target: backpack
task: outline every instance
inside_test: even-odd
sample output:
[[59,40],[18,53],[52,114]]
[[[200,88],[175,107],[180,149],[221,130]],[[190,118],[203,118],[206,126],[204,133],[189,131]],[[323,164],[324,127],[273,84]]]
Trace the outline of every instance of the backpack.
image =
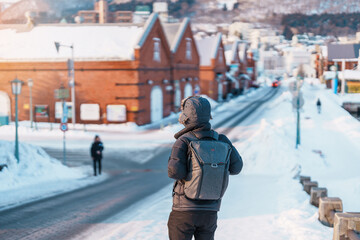
[[219,136],[214,130],[211,139],[208,137],[199,139],[193,131],[192,133],[197,138],[187,138],[190,140],[189,149],[191,153],[189,157],[190,161],[189,172],[185,180],[184,189],[186,197],[195,200],[219,200],[224,194],[228,185],[229,173],[229,166],[231,150],[231,146],[228,144],[218,140]]

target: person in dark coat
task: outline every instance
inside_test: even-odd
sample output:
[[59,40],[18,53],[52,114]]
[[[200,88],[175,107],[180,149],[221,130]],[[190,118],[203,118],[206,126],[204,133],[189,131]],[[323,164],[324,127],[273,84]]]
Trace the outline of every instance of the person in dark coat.
[[95,138],[95,139],[91,147],[91,156],[93,160],[94,176],[97,176],[97,170],[98,168],[98,172],[101,176],[101,168],[102,153],[104,149],[103,143],[101,142],[100,137],[96,135]]
[[317,103],[316,101],[317,108],[319,115],[321,112],[321,102],[319,98],[318,97]]
[[[183,124],[186,128],[175,134],[176,141],[173,145],[171,155],[168,162],[168,176],[175,180],[173,190],[173,202],[172,209],[168,221],[168,231],[170,240],[191,240],[193,235],[198,240],[210,240],[214,239],[214,234],[217,227],[217,213],[220,209],[221,199],[217,200],[193,200],[186,197],[184,191],[184,179],[186,179],[189,169],[190,160],[189,157],[190,154],[189,149],[190,140],[186,137],[189,133],[193,133],[202,138],[211,137],[215,134],[209,122],[211,118],[211,107],[208,100],[199,96],[194,96],[183,100],[181,106],[182,111],[179,118],[179,122]],[[232,149],[230,159],[229,171],[231,175],[239,174],[243,166],[242,158],[236,149],[225,135],[219,133],[219,140],[230,145]]]

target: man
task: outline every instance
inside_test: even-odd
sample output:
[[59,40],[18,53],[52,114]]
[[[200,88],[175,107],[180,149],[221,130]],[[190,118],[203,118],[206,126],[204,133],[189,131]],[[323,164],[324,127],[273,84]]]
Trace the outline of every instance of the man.
[[318,98],[316,103],[318,112],[320,115],[321,111],[321,102],[319,98]]
[[104,149],[103,144],[100,139],[101,138],[97,135],[96,134],[95,139],[91,147],[91,156],[93,160],[94,174],[94,176],[97,176],[97,170],[98,168],[98,172],[101,176],[101,168],[102,152]]
[[[211,118],[211,108],[210,103],[206,99],[199,96],[195,96],[183,100],[181,104],[181,113],[178,121],[186,127],[174,135],[176,141],[173,146],[171,155],[168,164],[168,177],[175,179],[173,190],[173,204],[168,223],[169,236],[170,240],[191,240],[193,235],[198,240],[209,240],[214,239],[214,234],[217,227],[217,213],[220,208],[222,193],[219,199],[206,200],[191,198],[189,193],[185,193],[193,186],[188,185],[185,187],[194,174],[193,155],[193,143],[196,142],[208,141],[206,144],[219,144],[222,146],[228,146],[229,150],[229,154],[223,157],[219,163],[211,163],[211,168],[217,169],[228,158],[228,169],[223,170],[232,175],[239,174],[243,166],[242,158],[226,136],[221,134],[219,136],[215,131],[211,130],[211,126],[209,122]],[[203,153],[213,157],[218,148],[213,147],[208,153]],[[203,158],[204,162],[208,160]]]

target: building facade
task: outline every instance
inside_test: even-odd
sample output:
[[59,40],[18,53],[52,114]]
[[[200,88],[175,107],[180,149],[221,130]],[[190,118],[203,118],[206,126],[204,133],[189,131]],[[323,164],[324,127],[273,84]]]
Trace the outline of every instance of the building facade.
[[[12,115],[10,119],[14,119],[14,97],[11,93],[10,81],[16,77],[26,82],[30,78],[34,83],[32,90],[35,121],[59,122],[62,114],[62,108],[60,100],[54,98],[54,91],[62,86],[68,89],[69,83],[67,57],[72,55],[65,47],[61,47],[58,56],[54,44],[56,40],[74,42],[75,78],[75,101],[76,123],[118,123],[130,121],[140,125],[156,121],[170,114],[172,110],[173,94],[170,88],[171,84],[171,53],[164,32],[157,14],[153,14],[143,27],[124,25],[95,27],[76,25],[38,26],[26,33],[6,32],[0,31],[0,36],[11,38],[15,45],[6,42],[8,49],[0,49],[2,57],[0,61],[0,100],[2,111]],[[19,99],[19,120],[29,120],[29,87],[25,84]],[[47,36],[46,39],[29,44],[17,52],[13,51],[19,43],[33,39],[37,40],[39,36]],[[71,109],[71,96],[66,101]],[[127,39],[119,42],[124,34],[126,34]],[[60,35],[69,37],[72,39],[61,39]],[[113,47],[108,49],[108,44]]]
[[226,95],[227,90],[224,86],[226,81],[226,75],[227,69],[223,43],[222,42],[222,34],[218,33],[218,34],[208,37],[201,39],[196,40],[197,47],[200,55],[200,83],[201,93],[207,95],[215,100],[222,101]]

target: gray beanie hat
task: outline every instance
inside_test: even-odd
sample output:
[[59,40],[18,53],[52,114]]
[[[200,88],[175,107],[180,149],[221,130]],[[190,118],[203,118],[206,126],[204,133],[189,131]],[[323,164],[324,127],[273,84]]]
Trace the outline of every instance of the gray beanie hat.
[[182,100],[181,105],[181,111],[182,111],[179,117],[179,121],[180,123],[185,125],[190,124],[198,124],[205,123],[209,122],[212,117],[211,116],[211,106],[208,100],[200,96],[192,96]]

